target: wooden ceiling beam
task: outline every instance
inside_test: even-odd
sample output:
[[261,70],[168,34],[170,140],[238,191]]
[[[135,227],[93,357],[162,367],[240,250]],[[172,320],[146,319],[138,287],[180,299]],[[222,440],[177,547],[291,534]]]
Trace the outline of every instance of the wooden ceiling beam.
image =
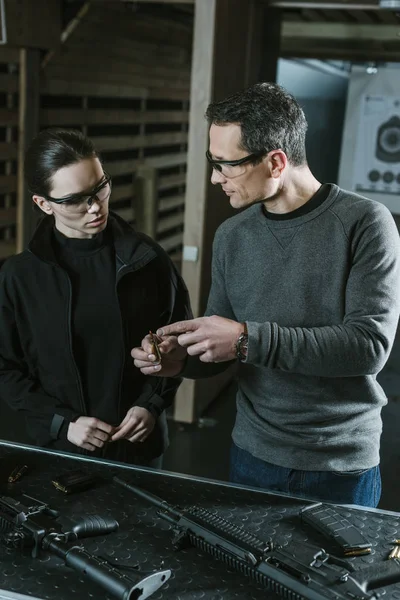
[[349,10],[348,13],[349,13],[351,17],[353,17],[356,22],[362,24],[372,24],[375,22],[373,19],[370,14],[365,11],[359,10]]
[[[147,3],[168,4],[189,4],[193,5],[195,4],[195,0],[116,0],[120,2],[141,3]],[[103,2],[115,3],[115,0],[92,0],[90,1],[94,3],[99,2]],[[71,2],[76,0],[69,0]]]
[[310,0],[270,0],[269,4],[272,6],[283,9],[287,8],[298,9],[312,9],[329,10],[333,9],[342,10],[366,10],[370,11],[375,10],[382,10],[378,4],[366,2],[361,3],[353,2],[355,3],[350,3],[338,1],[334,2],[330,1],[329,2]]
[[301,47],[297,46],[283,45],[281,56],[288,59],[294,57],[302,59],[313,59],[317,56],[319,60],[359,61],[364,62],[368,61],[375,62],[398,62],[400,54],[399,52],[375,49],[371,50],[368,46],[356,49],[352,48],[338,48],[333,45],[322,49],[318,46],[314,47],[306,46]]
[[282,34],[283,38],[315,40],[316,39],[348,41],[354,39],[358,41],[391,42],[400,42],[400,25],[372,24],[336,23],[312,23],[308,22],[300,23],[293,23],[284,21],[282,25]]
[[316,9],[303,9],[301,14],[304,18],[303,20],[310,22],[321,22],[327,21],[324,12]]

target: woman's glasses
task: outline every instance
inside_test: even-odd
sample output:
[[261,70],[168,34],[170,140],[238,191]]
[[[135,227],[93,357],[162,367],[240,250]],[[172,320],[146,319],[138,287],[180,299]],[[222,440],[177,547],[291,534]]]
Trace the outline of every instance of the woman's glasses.
[[104,178],[90,193],[86,192],[68,195],[61,198],[55,198],[43,195],[43,197],[47,200],[57,204],[63,204],[78,207],[85,207],[85,209],[90,208],[95,201],[100,203],[108,200],[111,194],[111,189],[112,185],[111,178],[108,174],[104,172]]

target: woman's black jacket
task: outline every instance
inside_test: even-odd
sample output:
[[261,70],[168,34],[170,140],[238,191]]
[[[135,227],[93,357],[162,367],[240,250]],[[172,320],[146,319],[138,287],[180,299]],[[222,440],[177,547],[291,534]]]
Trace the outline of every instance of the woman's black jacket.
[[[37,445],[75,452],[83,452],[65,438],[69,422],[87,413],[80,377],[72,350],[71,315],[72,287],[68,274],[57,262],[52,243],[53,217],[45,217],[39,224],[27,249],[6,261],[0,273],[0,398],[25,416],[28,432]],[[145,442],[133,444],[125,441],[114,443],[112,458],[135,462],[160,456],[168,442],[164,409],[171,404],[180,380],[144,376],[133,364],[129,350],[139,345],[145,334],[163,325],[192,317],[187,289],[168,256],[159,245],[145,235],[135,231],[117,215],[110,213],[108,225],[111,229],[116,259],[116,286],[121,316],[121,341],[124,345],[125,362],[121,367],[120,390],[110,390],[109,423],[118,424],[132,405],[144,407],[158,417],[155,429]]]

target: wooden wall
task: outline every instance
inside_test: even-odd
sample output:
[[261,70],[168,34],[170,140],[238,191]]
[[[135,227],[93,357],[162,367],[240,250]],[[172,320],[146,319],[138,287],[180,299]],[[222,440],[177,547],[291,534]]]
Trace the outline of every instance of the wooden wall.
[[0,50],[0,260],[15,253],[17,186],[18,125],[18,70],[19,50],[2,46]]
[[[186,169],[192,33],[192,24],[183,13],[172,14],[173,9],[160,11],[156,6],[109,3],[86,4],[65,29],[62,38],[63,42],[58,49],[41,54],[39,127],[71,127],[80,129],[92,138],[102,155],[106,169],[113,178],[112,209],[157,239],[178,263],[181,257]],[[0,46],[0,260],[15,252],[17,188],[18,94],[18,50]]]

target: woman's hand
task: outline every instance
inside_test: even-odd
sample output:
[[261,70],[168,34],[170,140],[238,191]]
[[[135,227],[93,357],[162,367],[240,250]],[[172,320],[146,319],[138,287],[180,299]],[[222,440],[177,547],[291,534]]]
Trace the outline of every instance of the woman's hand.
[[115,428],[112,426],[94,417],[80,416],[76,421],[69,424],[67,435],[68,441],[77,446],[92,451],[102,447],[110,440]]
[[186,349],[180,346],[176,336],[168,336],[162,337],[153,335],[158,344],[158,348],[161,356],[161,361],[157,360],[157,356],[154,353],[153,342],[149,334],[142,340],[141,347],[133,348],[131,354],[134,360],[134,365],[141,370],[144,375],[154,375],[164,377],[176,377],[183,369],[187,354]]
[[146,409],[142,407],[134,407],[130,408],[122,422],[115,429],[110,441],[114,442],[121,439],[126,439],[131,442],[143,442],[153,430],[156,421],[153,415]]

